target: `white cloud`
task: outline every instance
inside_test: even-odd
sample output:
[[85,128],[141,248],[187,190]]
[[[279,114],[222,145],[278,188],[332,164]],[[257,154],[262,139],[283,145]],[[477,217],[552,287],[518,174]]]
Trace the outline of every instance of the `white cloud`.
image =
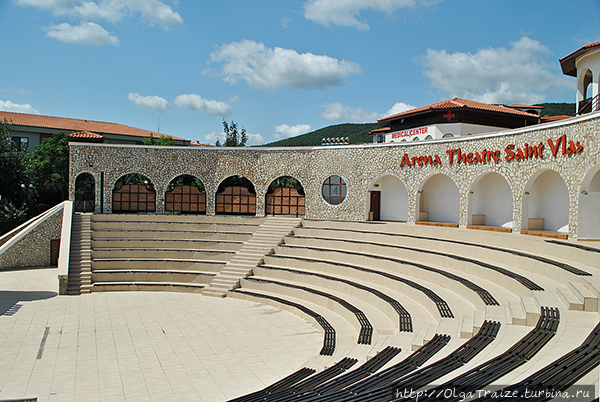
[[160,112],[167,110],[170,106],[167,100],[161,97],[157,96],[141,96],[137,93],[129,93],[128,98],[133,104],[141,108],[151,109]]
[[395,104],[386,112],[386,114],[381,116],[381,117],[385,117],[393,115],[407,111],[415,108],[416,107],[402,102],[399,102]]
[[[359,21],[357,18],[361,11],[368,9],[385,12],[390,14],[401,8],[413,7],[417,4],[417,0],[309,0],[304,5],[304,17],[314,22],[325,26],[334,25],[353,27],[362,30],[369,29],[369,25],[363,21]],[[427,4],[430,2],[422,2]]]
[[43,9],[51,12],[55,15],[64,15],[74,18],[79,18],[85,20],[105,20],[113,22],[132,16],[139,13],[142,19],[152,25],[157,24],[166,30],[170,29],[177,25],[183,24],[183,20],[181,16],[169,6],[158,0],[16,0],[17,4],[27,6],[31,6]]
[[327,103],[320,106],[325,109],[321,114],[322,118],[332,121],[341,122],[374,122],[382,116],[378,113],[368,113],[361,107],[354,108],[337,103]]
[[179,13],[175,12],[172,8],[157,0],[130,0],[125,2],[129,10],[133,12],[139,12],[144,20],[148,21],[151,24],[157,24],[166,30],[171,29],[177,25],[183,24],[183,20]]
[[233,111],[232,107],[230,103],[214,100],[203,99],[200,95],[194,94],[182,94],[175,98],[174,102],[177,107],[183,108],[194,111],[199,111],[205,114],[215,116],[228,117],[232,115]]
[[40,113],[29,104],[20,104],[14,103],[9,100],[5,101],[0,100],[0,110],[8,112],[26,113],[31,114],[38,114]]
[[261,134],[257,134],[247,133],[248,136],[248,140],[247,145],[249,146],[258,145],[262,145],[264,142],[264,140]]
[[[294,50],[277,47],[268,49],[264,44],[249,40],[244,40],[223,45],[210,55],[212,62],[221,63],[220,71],[218,75],[223,77],[223,81],[234,84],[240,79],[245,80],[250,88],[260,90],[271,90],[286,87],[297,89],[308,89],[313,88],[322,89],[332,86],[341,86],[346,76],[362,73],[362,69],[358,64],[344,60],[340,61],[328,56],[308,53],[300,54]],[[209,74],[211,70],[207,70],[202,74]]]
[[[218,139],[222,145],[225,141],[225,132],[213,132],[208,134],[204,138],[204,143],[215,144]],[[248,141],[246,145],[249,146],[256,145],[260,145],[264,143],[264,140],[261,134],[255,134],[247,133],[248,137]]]
[[120,40],[115,36],[112,35],[98,24],[91,22],[87,22],[77,26],[73,26],[68,23],[63,23],[51,26],[48,31],[47,36],[60,41],[68,43],[87,44],[89,45],[100,46],[105,44],[118,45]]
[[225,139],[225,135],[224,132],[211,132],[204,137],[204,143],[210,144],[214,145],[218,139],[220,143],[224,143]]
[[448,53],[444,50],[439,51],[430,49],[421,57],[420,61],[424,68],[423,74],[431,80],[431,85],[443,91],[447,92],[453,97],[461,97],[488,103],[539,103],[545,101],[547,93],[564,87],[569,88],[573,85],[568,79],[551,71],[552,67],[545,59],[551,54],[550,49],[539,42],[523,36],[520,40],[511,43],[510,49],[500,48],[481,49],[474,54],[460,52]]
[[293,137],[309,132],[311,130],[311,126],[307,124],[300,124],[292,126],[286,124],[282,124],[275,127],[275,131],[274,138],[277,139],[281,139]]

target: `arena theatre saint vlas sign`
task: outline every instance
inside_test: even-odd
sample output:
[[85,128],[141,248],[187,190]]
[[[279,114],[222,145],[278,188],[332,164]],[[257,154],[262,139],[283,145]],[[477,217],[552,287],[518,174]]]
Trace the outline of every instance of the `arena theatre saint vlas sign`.
[[[456,163],[472,164],[492,162],[500,162],[503,153],[499,150],[490,150],[484,149],[478,152],[472,152],[464,153],[461,148],[457,148],[446,151],[449,165]],[[508,144],[504,150],[504,159],[507,161],[516,161],[544,157],[545,144],[541,142],[535,145],[526,143],[521,147],[518,147],[514,144]],[[567,136],[563,135],[555,141],[548,139],[547,143],[550,149],[550,153],[553,157],[557,157],[559,152],[563,155],[569,155],[581,153],[584,147],[577,141],[567,140]],[[410,158],[406,152],[401,159],[400,167],[405,165],[410,166],[441,165],[442,161],[439,155],[415,156]]]

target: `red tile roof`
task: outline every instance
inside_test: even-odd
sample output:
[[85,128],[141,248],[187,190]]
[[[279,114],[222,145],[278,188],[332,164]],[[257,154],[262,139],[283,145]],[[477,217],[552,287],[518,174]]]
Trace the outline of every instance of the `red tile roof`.
[[[43,128],[77,131],[87,131],[96,133],[125,135],[141,137],[148,137],[151,131],[136,128],[124,125],[113,123],[57,117],[38,115],[19,113],[0,111],[0,121],[6,120],[13,125],[18,126],[38,127]],[[183,140],[183,138],[175,137],[171,137],[176,140]],[[152,132],[156,138],[161,135]]]
[[67,137],[70,139],[83,139],[100,140],[104,140],[104,136],[103,136],[99,134],[93,133],[86,131],[79,131],[81,132],[76,132],[68,134]]
[[563,73],[563,74],[575,77],[577,76],[577,69],[575,63],[576,59],[581,55],[584,54],[593,49],[600,47],[600,40],[586,45],[582,47],[568,55],[560,59],[559,60]]
[[537,117],[537,115],[510,108],[502,105],[497,105],[489,104],[457,98],[442,101],[429,105],[420,107],[400,113],[383,118],[378,120],[379,124],[384,124],[392,120],[404,117],[408,117],[434,111],[453,109],[464,109],[462,110],[471,109],[480,110],[498,113],[526,116],[527,117]]
[[541,117],[541,121],[542,123],[556,121],[568,119],[572,118],[574,116],[563,115],[560,115],[556,116],[549,116]]
[[513,108],[522,108],[539,109],[543,109],[543,106],[528,105],[522,104],[513,104],[509,105],[505,105],[508,107]]

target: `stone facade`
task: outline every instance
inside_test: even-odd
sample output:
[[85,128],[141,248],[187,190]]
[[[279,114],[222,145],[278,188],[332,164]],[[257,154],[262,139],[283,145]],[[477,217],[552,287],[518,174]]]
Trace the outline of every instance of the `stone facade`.
[[4,251],[0,256],[0,270],[4,270],[14,268],[45,266],[50,265],[51,259],[51,252],[50,239],[61,239],[61,233],[63,213],[62,210],[44,220],[26,235]]
[[[459,190],[460,204],[459,226],[467,226],[469,194],[477,180],[486,173],[497,172],[509,183],[513,199],[513,232],[520,232],[523,199],[532,180],[541,171],[549,169],[559,174],[568,188],[569,200],[569,238],[577,238],[578,218],[578,205],[582,184],[587,175],[596,173],[600,159],[600,114],[596,113],[563,121],[486,135],[409,143],[283,148],[207,148],[126,146],[95,144],[70,144],[70,199],[74,199],[76,176],[85,172],[92,174],[96,182],[96,209],[100,212],[100,193],[103,193],[103,213],[111,213],[112,187],[120,177],[129,173],[139,173],[148,177],[153,183],[157,196],[157,213],[164,213],[165,189],[171,180],[182,174],[196,175],[203,183],[207,194],[207,214],[214,214],[215,194],[220,182],[232,175],[244,176],[254,184],[257,195],[257,215],[264,215],[266,190],[272,181],[281,176],[292,176],[302,183],[306,196],[306,217],[317,219],[352,220],[366,220],[368,215],[369,186],[384,175],[394,175],[405,185],[408,195],[408,223],[414,223],[418,214],[418,202],[420,191],[427,179],[436,174],[444,174],[453,180]],[[347,184],[347,198],[337,206],[326,204],[321,195],[322,182],[331,175],[341,176]],[[519,148],[526,151],[526,158],[506,160]],[[483,156],[487,151],[496,151],[497,161],[487,152],[488,157],[481,161],[475,155]],[[457,163],[457,153],[450,152],[460,148],[465,157]],[[533,148],[540,145],[540,154],[533,155]],[[441,163],[434,164],[436,155]],[[101,179],[105,186],[101,190]],[[451,153],[454,160],[450,163]]]

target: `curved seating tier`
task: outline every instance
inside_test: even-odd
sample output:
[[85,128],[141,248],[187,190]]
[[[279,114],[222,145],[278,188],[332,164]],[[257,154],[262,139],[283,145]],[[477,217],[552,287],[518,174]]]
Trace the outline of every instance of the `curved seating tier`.
[[290,233],[291,222],[281,225],[280,231],[262,226],[266,218],[94,215],[91,224],[92,290],[165,290],[204,293],[224,291],[228,296],[274,305],[305,317],[324,337],[320,353],[306,363],[306,367],[270,386],[235,401],[393,401],[406,390],[422,389],[433,395],[446,388],[465,393],[481,387],[512,384],[515,391],[545,383],[568,387],[585,380],[598,386],[598,379],[589,377],[589,372],[600,363],[600,330],[598,308],[600,293],[600,246],[470,229],[435,227],[408,224],[305,220]]
[[91,215],[91,291],[127,290],[156,290],[200,292],[205,288],[260,226],[265,218],[219,217],[180,215],[113,215]]
[[[304,219],[299,226],[266,256],[234,293],[255,292],[272,295],[304,305],[319,306],[339,337],[350,327],[355,348],[348,344],[345,351],[338,342],[336,353],[327,359],[323,356],[309,364],[316,368],[335,367],[335,362],[348,357],[366,361],[376,351],[384,351],[387,346],[402,347],[405,351],[416,350],[411,356],[402,351],[384,367],[367,375],[359,370],[337,370],[338,375],[315,386],[291,387],[246,400],[283,401],[395,401],[398,389],[428,389],[433,393],[446,387],[466,392],[479,387],[516,383],[515,387],[542,383],[541,378],[554,378],[572,385],[583,378],[598,385],[598,379],[585,377],[598,363],[599,325],[578,348],[573,349],[572,342],[580,342],[598,320],[598,310],[600,262],[583,254],[598,255],[600,248],[534,238],[511,234],[388,223],[321,221]],[[334,306],[336,300],[348,301],[361,310],[373,327],[373,348],[366,355],[356,342],[360,328],[357,319],[351,317]],[[431,353],[433,363],[421,368],[412,360],[442,339],[446,341]],[[381,336],[382,316],[394,323],[394,334]],[[413,333],[402,329],[402,318],[411,321]],[[319,293],[321,298],[313,298],[310,294]]]

